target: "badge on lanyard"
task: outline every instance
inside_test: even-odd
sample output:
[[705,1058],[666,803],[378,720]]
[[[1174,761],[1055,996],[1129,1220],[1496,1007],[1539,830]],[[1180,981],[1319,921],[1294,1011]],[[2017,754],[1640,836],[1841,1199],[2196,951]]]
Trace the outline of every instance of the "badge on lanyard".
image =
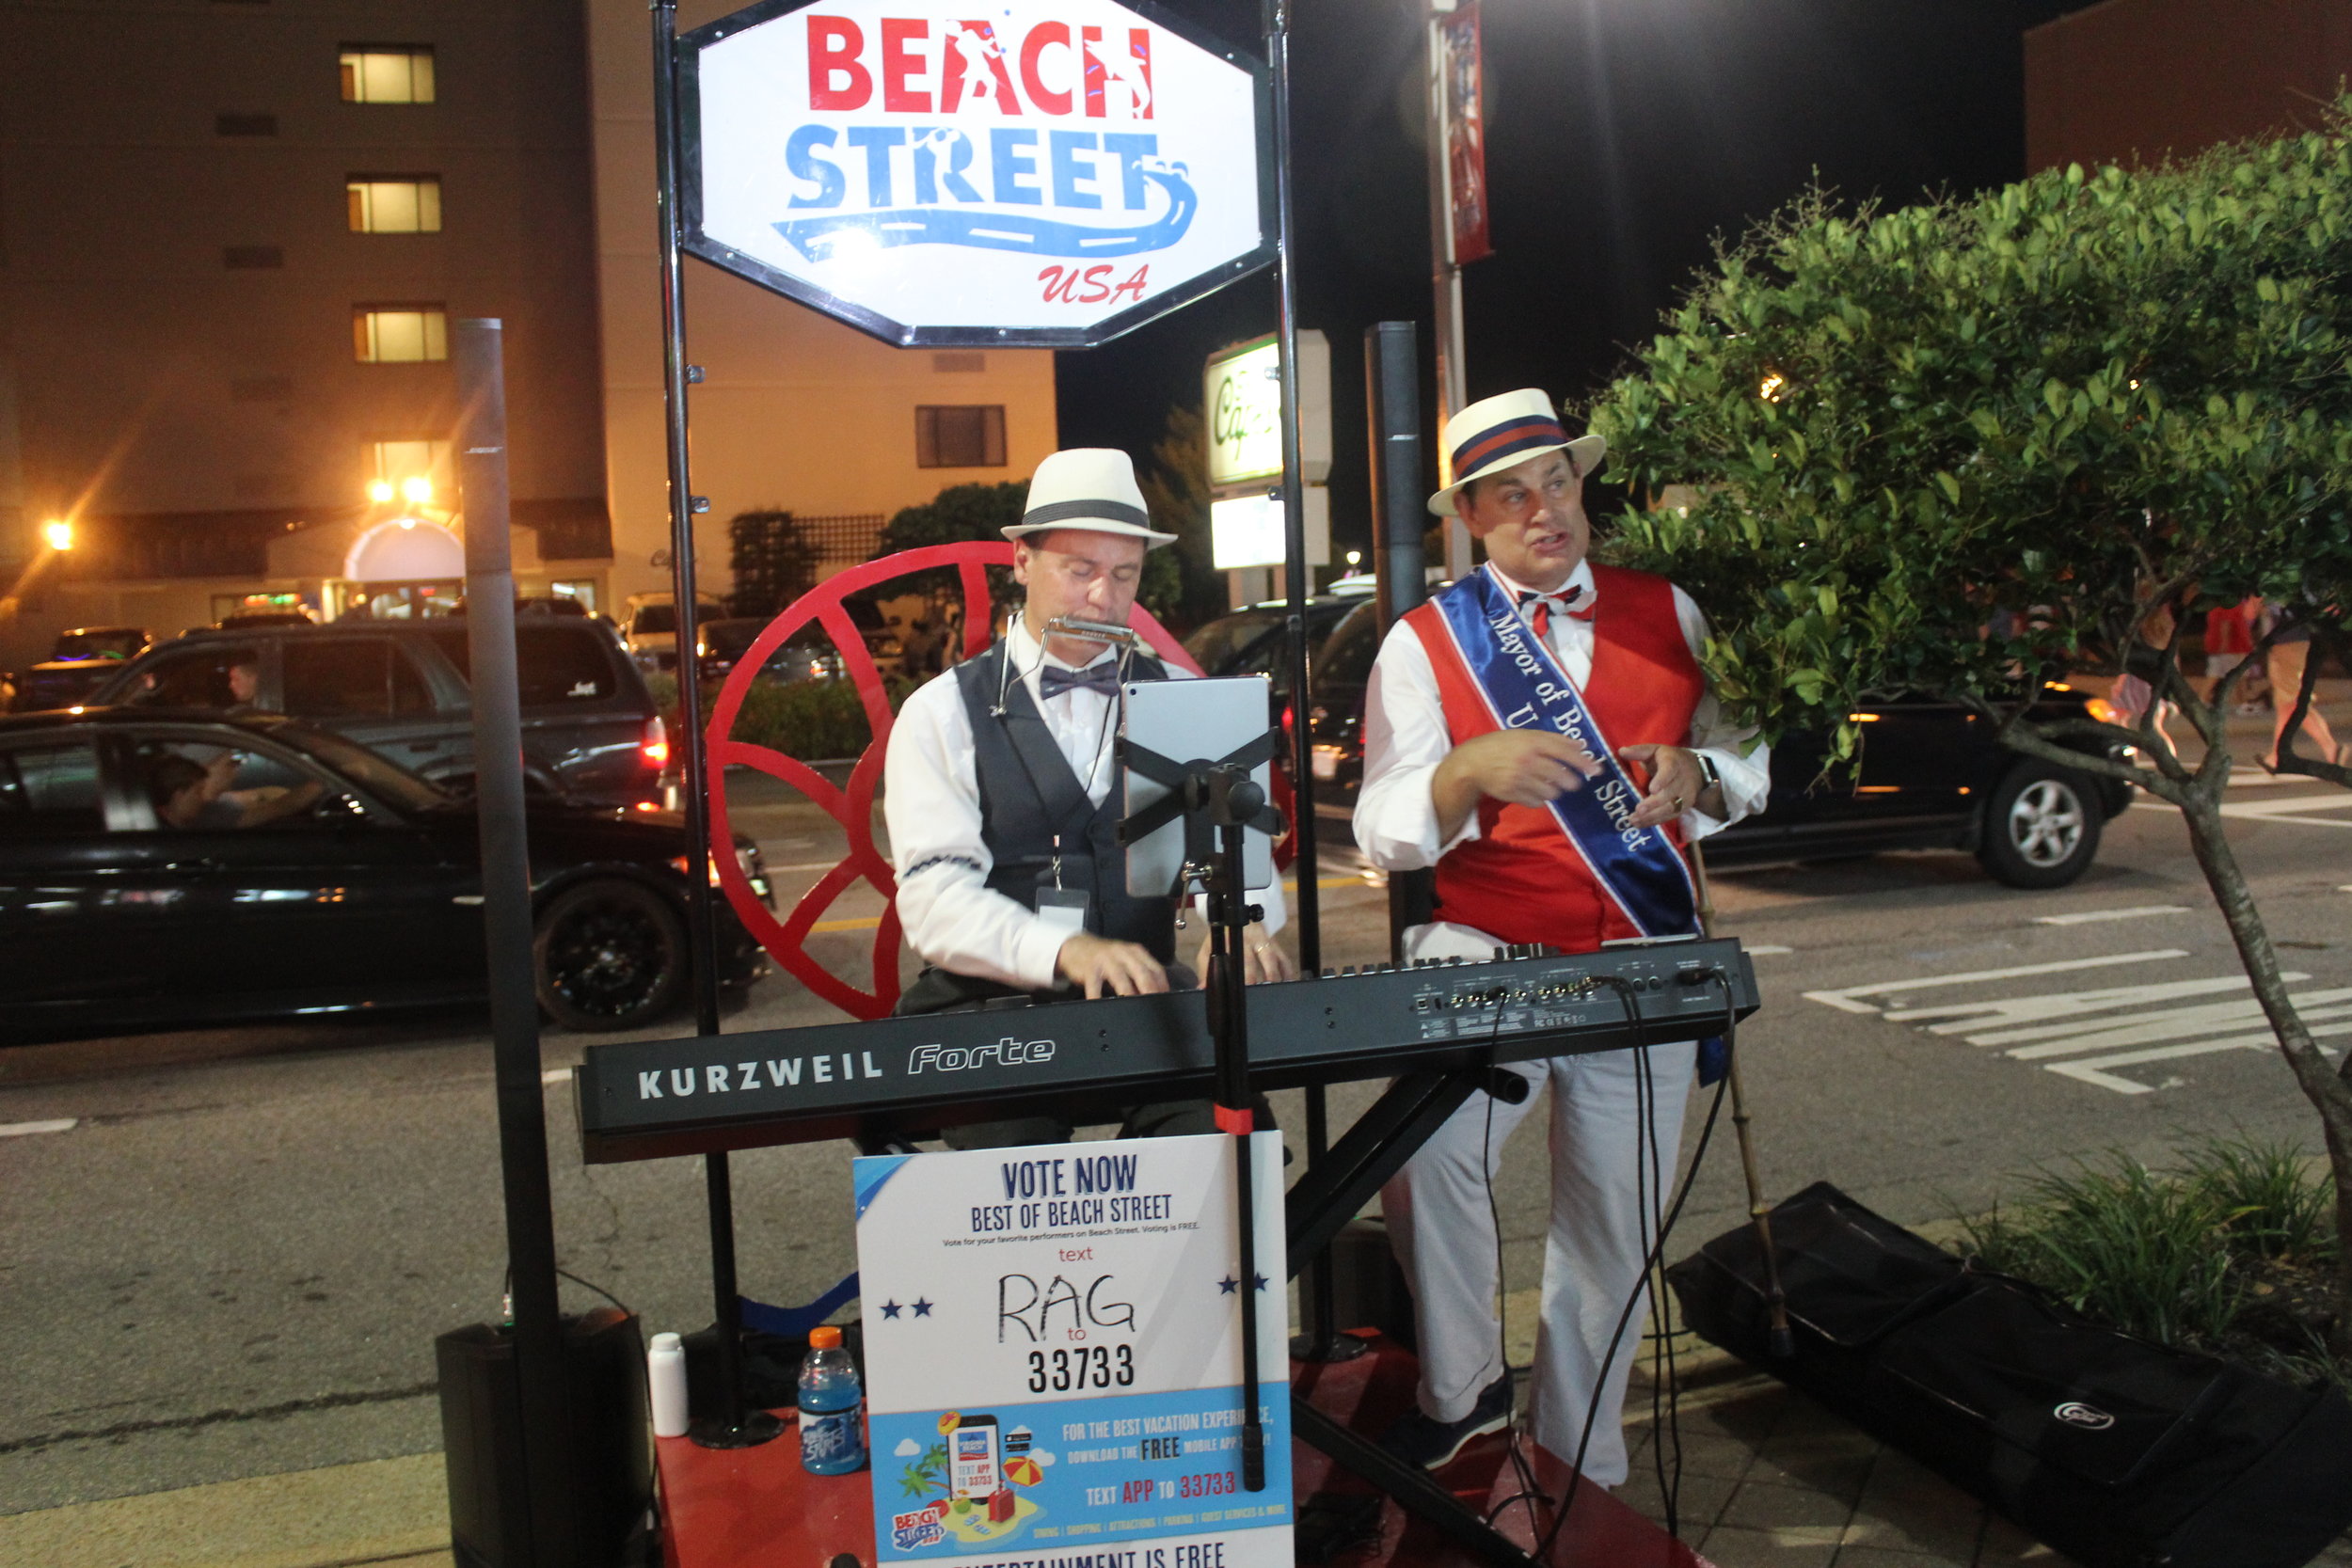
[[[1085,890],[1064,888],[1061,879],[1060,836],[1056,834],[1050,869],[1041,877],[1036,900],[1036,913],[1049,929],[1075,934],[1085,931],[1089,895]],[[1050,877],[1051,886],[1044,885]]]

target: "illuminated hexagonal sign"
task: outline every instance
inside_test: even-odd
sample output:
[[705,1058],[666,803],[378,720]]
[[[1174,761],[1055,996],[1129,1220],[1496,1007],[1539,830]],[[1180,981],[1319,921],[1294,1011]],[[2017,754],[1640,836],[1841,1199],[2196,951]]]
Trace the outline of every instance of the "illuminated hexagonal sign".
[[768,0],[678,39],[681,201],[687,250],[899,345],[1086,346],[1105,341],[1271,261],[1275,230],[1268,81],[1263,64],[1143,4],[1065,0]]

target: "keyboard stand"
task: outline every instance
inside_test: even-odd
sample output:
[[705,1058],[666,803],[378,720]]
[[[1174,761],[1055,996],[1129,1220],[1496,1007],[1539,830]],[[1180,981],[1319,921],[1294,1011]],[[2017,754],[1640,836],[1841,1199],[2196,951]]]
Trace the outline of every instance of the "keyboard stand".
[[[1335,1238],[1341,1229],[1470,1096],[1486,1085],[1487,1069],[1477,1067],[1442,1072],[1422,1071],[1400,1076],[1315,1165],[1292,1187],[1286,1199],[1288,1268],[1294,1275]],[[1292,1400],[1292,1433],[1398,1502],[1401,1507],[1468,1552],[1501,1568],[1536,1568],[1538,1560],[1469,1509],[1426,1470],[1389,1454],[1375,1442],[1329,1418],[1295,1391]]]

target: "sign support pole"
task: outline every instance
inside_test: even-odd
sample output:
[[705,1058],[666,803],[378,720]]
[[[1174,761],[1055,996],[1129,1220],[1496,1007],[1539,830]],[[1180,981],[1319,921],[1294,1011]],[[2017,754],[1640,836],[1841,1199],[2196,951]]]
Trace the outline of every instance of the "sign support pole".
[[523,1467],[526,1481],[528,1563],[552,1568],[575,1560],[568,1458],[573,1429],[567,1412],[546,1131],[515,635],[501,321],[465,318],[456,324],[454,358],[461,410],[459,435],[478,832],[493,1032],[493,1053]]
[[[1431,0],[1425,29],[1427,56],[1427,150],[1438,427],[1468,403],[1461,272],[1454,253],[1451,162],[1448,144],[1447,58],[1442,18],[1455,10],[1454,0]],[[1444,519],[1447,577],[1458,581],[1471,569],[1470,539],[1459,518]],[[1450,482],[1450,453],[1438,451],[1439,484]]]
[[1291,757],[1295,798],[1297,889],[1294,915],[1298,926],[1300,969],[1311,974],[1320,968],[1319,895],[1311,736],[1305,708],[1309,699],[1304,605],[1309,595],[1301,444],[1288,58],[1288,0],[1265,0],[1266,52],[1272,81],[1272,135],[1277,191],[1278,341],[1281,378],[1282,410],[1281,430],[1289,665],[1292,693]]
[[[707,503],[691,494],[688,441],[687,367],[678,203],[675,0],[651,0],[671,547],[680,718],[676,743],[683,784],[689,892],[689,942],[697,1037],[716,1037],[721,1031],[711,879],[706,744],[701,723],[693,515]],[[755,1446],[779,1435],[783,1424],[765,1411],[747,1411],[743,1404],[741,1368],[741,1310],[737,1274],[729,1155],[722,1150],[705,1155],[707,1218],[711,1243],[718,1407],[693,1425],[691,1435],[703,1447],[727,1449]]]

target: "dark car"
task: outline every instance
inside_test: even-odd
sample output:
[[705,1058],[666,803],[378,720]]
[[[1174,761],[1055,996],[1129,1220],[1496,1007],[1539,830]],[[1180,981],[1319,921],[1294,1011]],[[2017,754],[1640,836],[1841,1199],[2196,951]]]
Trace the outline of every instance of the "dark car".
[[[1764,811],[1705,840],[1708,864],[1718,867],[1862,855],[1888,850],[1955,848],[1972,851],[1994,878],[2018,888],[2055,888],[2076,880],[2094,860],[2104,824],[2129,805],[2129,784],[2023,755],[1994,740],[1992,722],[1954,703],[1900,695],[1854,713],[1863,731],[1859,774],[1835,782],[1821,782],[1825,738],[1817,732],[1791,732],[1772,749],[1771,789]],[[1365,605],[1330,635],[1314,673],[1314,702],[1310,716],[1319,809],[1348,812],[1361,781],[1364,691],[1380,643],[1376,607]],[[2047,689],[2033,717],[2050,720],[2083,714],[2090,699],[2056,684]]]
[[245,630],[256,628],[293,626],[300,626],[316,624],[316,617],[306,610],[293,608],[237,611],[222,617],[215,623],[215,628],[222,630]]
[[[761,674],[781,681],[834,681],[847,675],[847,662],[831,639],[813,626],[798,638],[772,650],[761,666]],[[719,678],[731,672],[771,621],[759,617],[728,617],[699,623],[696,631],[699,664],[705,678]]]
[[[337,735],[272,714],[231,719],[200,710],[116,708],[0,719],[0,1040],[225,1020],[478,1002],[486,991],[476,818],[469,802]],[[534,798],[528,806],[537,994],[548,1016],[571,1029],[616,1030],[655,1021],[682,1000],[689,971],[684,822],[675,816]],[[722,900],[717,912],[722,981],[743,986],[766,972],[762,953]],[[739,836],[736,854],[753,888],[771,897],[756,848]]]
[[56,639],[49,659],[33,666],[16,677],[9,705],[13,711],[25,712],[65,707],[85,702],[129,660],[135,658],[151,643],[151,635],[145,627],[92,626],[65,630]]
[[[1290,699],[1290,670],[1286,632],[1288,610],[1286,603],[1273,602],[1244,608],[1202,625],[1184,640],[1184,647],[1208,677],[1267,674],[1277,722]],[[1304,609],[1311,672],[1333,629],[1367,601],[1357,595],[1309,598]]]
[[[383,752],[400,766],[461,791],[469,787],[473,770],[467,624],[461,618],[409,623],[374,621],[192,633],[153,649],[100,689],[98,702],[282,712]],[[642,676],[607,628],[590,620],[534,616],[515,627],[528,784],[535,790],[613,806],[661,802],[669,749],[664,724]],[[251,666],[249,695],[234,673],[240,665]]]

